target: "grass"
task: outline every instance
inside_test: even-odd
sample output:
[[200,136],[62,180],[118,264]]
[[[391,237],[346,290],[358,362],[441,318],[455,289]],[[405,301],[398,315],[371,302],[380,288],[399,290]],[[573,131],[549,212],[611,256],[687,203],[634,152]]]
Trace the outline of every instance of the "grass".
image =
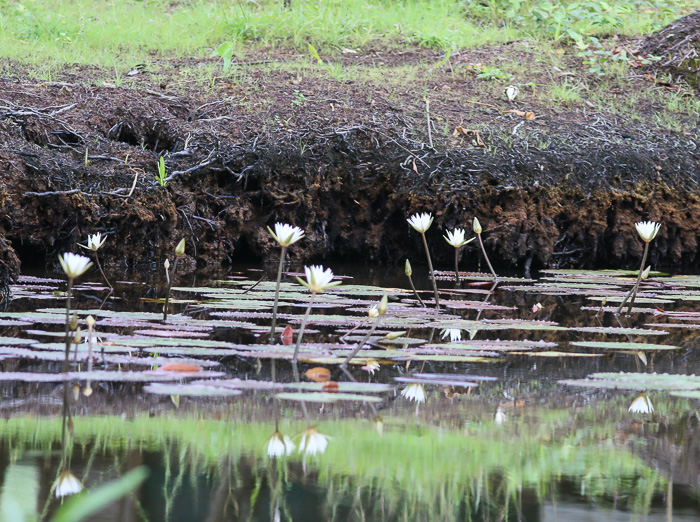
[[591,35],[638,34],[658,28],[675,18],[700,6],[699,0],[653,1],[642,4],[628,0],[616,0],[604,6],[598,2],[554,2],[546,10],[535,1],[516,4],[499,0],[475,4],[453,0],[326,0],[322,2],[298,0],[287,10],[279,0],[239,1],[233,2],[193,0],[174,3],[167,1],[71,0],[64,2],[45,0],[25,0],[14,3],[0,2],[0,57],[38,64],[88,63],[110,68],[165,56],[205,58],[222,42],[233,42],[235,56],[256,47],[287,47],[306,53],[307,44],[312,43],[323,57],[331,56],[346,48],[362,48],[380,43],[385,46],[419,45],[443,50],[468,48],[530,36],[557,41],[571,38],[571,30],[584,39]]
[[[318,483],[338,495],[338,503],[361,487],[364,492],[380,494],[392,511],[416,508],[427,515],[420,519],[446,520],[452,508],[447,504],[434,505],[435,500],[445,496],[478,505],[473,496],[489,495],[487,481],[494,488],[490,493],[497,505],[510,498],[516,506],[517,492],[523,488],[534,488],[541,500],[555,494],[559,476],[577,477],[587,498],[594,500],[620,495],[628,509],[645,513],[650,501],[649,492],[658,494],[664,491],[666,481],[624,445],[613,444],[618,430],[614,423],[600,423],[601,408],[614,419],[625,415],[629,397],[623,396],[609,403],[574,411],[566,409],[529,409],[526,417],[508,411],[508,421],[500,427],[495,424],[492,408],[465,407],[464,423],[433,426],[407,423],[404,417],[385,416],[383,435],[379,437],[371,421],[326,420],[319,423],[320,431],[332,437],[325,455],[308,460],[307,465],[318,472]],[[273,423],[250,423],[203,419],[196,416],[163,416],[152,418],[140,414],[128,422],[119,417],[75,417],[74,451],[87,461],[94,451],[113,456],[116,465],[129,457],[135,448],[145,452],[164,450],[180,457],[180,468],[186,467],[196,476],[219,473],[221,462],[250,458],[257,473],[262,473],[269,461],[265,455],[266,442],[274,430]],[[60,442],[60,419],[27,417],[16,415],[3,424],[0,436],[17,460],[28,454],[41,455],[48,461]],[[690,408],[689,401],[654,398],[657,410],[667,412],[683,412]],[[305,427],[297,421],[282,420],[280,430],[293,437]],[[96,480],[86,469],[80,478],[89,484]],[[295,450],[288,461],[297,462],[302,459]],[[166,465],[172,460],[164,457]]]

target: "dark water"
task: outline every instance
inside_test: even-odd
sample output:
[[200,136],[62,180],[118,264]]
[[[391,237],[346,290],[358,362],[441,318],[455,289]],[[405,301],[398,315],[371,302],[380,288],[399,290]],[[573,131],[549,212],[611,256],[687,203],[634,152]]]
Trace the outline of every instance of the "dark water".
[[[670,329],[670,335],[645,340],[681,346],[681,350],[649,352],[645,365],[635,353],[606,352],[602,357],[541,357],[509,353],[490,362],[395,362],[373,375],[351,366],[349,377],[330,364],[331,380],[388,383],[395,386],[376,403],[351,401],[328,404],[274,399],[275,390],[246,390],[236,397],[178,397],[145,393],[139,383],[97,382],[91,396],[64,394],[63,383],[2,381],[0,440],[0,511],[7,520],[49,520],[66,501],[56,500],[55,487],[60,470],[68,468],[90,493],[134,468],[145,465],[150,475],[134,492],[106,505],[92,520],[190,521],[195,520],[543,520],[700,520],[700,420],[698,400],[647,390],[655,413],[644,414],[627,411],[638,392],[563,386],[557,380],[583,378],[595,372],[642,372],[695,374],[699,366],[694,330]],[[586,296],[538,294],[504,290],[493,295],[489,302],[518,308],[508,316],[531,320],[531,305],[539,301],[544,307],[538,318],[567,326],[619,326],[611,313],[597,315]],[[295,380],[290,362],[242,357],[215,356],[227,378],[290,381]],[[151,300],[163,295],[163,281],[119,285],[104,307],[111,310],[159,312],[163,305]],[[495,377],[473,388],[425,383],[425,401],[411,401],[400,393],[407,386],[393,379],[419,373]],[[557,350],[572,350],[568,343],[580,339],[606,340],[612,336],[564,331],[478,331],[475,340],[539,340],[557,343]],[[64,307],[63,297],[52,293],[63,284],[46,282],[46,289],[32,289],[28,282],[16,288],[10,312]],[[61,373],[62,362],[5,356],[3,371]],[[218,327],[208,337],[223,342],[256,343],[262,336],[254,330]],[[96,309],[106,292],[95,285],[76,288],[78,309]],[[295,449],[283,459],[268,456],[269,440],[277,430],[292,439]],[[355,274],[357,282],[386,286],[406,286],[394,273]],[[326,437],[326,448],[314,455],[298,449],[308,428]],[[173,311],[204,319],[212,317],[210,310],[176,302]],[[331,326],[313,328],[304,342],[321,342],[336,334]],[[6,326],[0,335],[32,338],[31,326]],[[633,314],[624,326],[641,327],[652,320],[651,314]],[[410,336],[438,340],[448,333],[418,328]],[[215,284],[201,278],[177,282],[182,286]],[[478,318],[499,318],[504,312],[484,310]],[[60,332],[64,326],[51,323],[40,328]],[[463,299],[483,300],[487,294],[476,292]],[[474,320],[478,311],[468,309],[462,315]],[[300,373],[318,364],[299,364]],[[269,324],[269,319],[253,319],[252,323]],[[183,292],[173,297],[191,298]],[[416,285],[429,288],[423,279]]]

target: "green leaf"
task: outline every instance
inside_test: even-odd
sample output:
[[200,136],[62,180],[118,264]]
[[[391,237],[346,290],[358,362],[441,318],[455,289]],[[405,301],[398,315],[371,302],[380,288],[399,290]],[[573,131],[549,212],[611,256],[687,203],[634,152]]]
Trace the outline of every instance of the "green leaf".
[[87,493],[75,496],[70,499],[59,509],[54,517],[52,522],[75,522],[86,519],[137,488],[149,475],[148,469],[144,466],[140,466],[126,473],[120,478],[102,485]]
[[323,65],[323,62],[319,55],[318,51],[316,49],[313,45],[309,43],[308,46],[309,54],[310,54],[312,58],[316,59],[319,65]]

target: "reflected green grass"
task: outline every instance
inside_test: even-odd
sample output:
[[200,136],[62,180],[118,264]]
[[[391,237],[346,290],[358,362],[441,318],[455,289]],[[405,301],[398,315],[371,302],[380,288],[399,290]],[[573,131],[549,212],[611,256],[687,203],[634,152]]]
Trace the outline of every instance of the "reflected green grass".
[[[425,411],[417,417],[393,413],[385,417],[382,436],[370,420],[324,420],[318,427],[332,438],[324,455],[306,458],[295,451],[289,458],[274,462],[266,456],[266,442],[275,430],[271,423],[212,420],[190,415],[182,417],[140,415],[128,421],[119,417],[76,417],[74,421],[73,460],[90,460],[96,454],[106,456],[119,468],[131,453],[163,452],[168,478],[166,486],[180,488],[185,476],[206,477],[215,482],[228,479],[224,475],[245,466],[257,486],[274,483],[275,466],[285,469],[280,479],[287,484],[280,494],[289,495],[295,484],[307,484],[326,492],[325,507],[329,513],[340,506],[359,504],[367,517],[403,519],[411,514],[442,520],[465,520],[479,512],[509,517],[520,510],[524,489],[540,503],[556,497],[562,480],[572,481],[586,502],[609,507],[615,498],[618,506],[636,513],[647,513],[654,496],[665,492],[668,482],[662,473],[651,468],[633,449],[644,451],[645,439],[632,435],[622,444],[613,418],[629,420],[624,399],[577,411],[530,408],[507,412],[507,420],[499,425],[490,412],[464,405],[465,419],[425,425]],[[47,463],[60,447],[61,423],[57,419],[16,416],[2,423],[0,437],[14,462],[38,452]],[[657,410],[673,412],[693,411],[690,401],[658,401]],[[298,437],[306,425],[288,418],[280,424],[280,432]],[[96,485],[93,476],[80,477],[90,487]],[[250,497],[251,509],[262,499]],[[222,467],[222,462],[236,463]]]

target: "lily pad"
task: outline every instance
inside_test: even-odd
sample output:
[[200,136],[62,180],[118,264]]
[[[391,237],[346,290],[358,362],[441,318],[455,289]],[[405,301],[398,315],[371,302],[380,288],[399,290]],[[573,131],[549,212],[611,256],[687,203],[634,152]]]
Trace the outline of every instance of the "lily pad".
[[312,392],[308,393],[300,392],[284,392],[274,395],[277,399],[308,402],[335,403],[333,402],[341,401],[381,402],[383,400],[378,397],[347,393],[334,393]]

